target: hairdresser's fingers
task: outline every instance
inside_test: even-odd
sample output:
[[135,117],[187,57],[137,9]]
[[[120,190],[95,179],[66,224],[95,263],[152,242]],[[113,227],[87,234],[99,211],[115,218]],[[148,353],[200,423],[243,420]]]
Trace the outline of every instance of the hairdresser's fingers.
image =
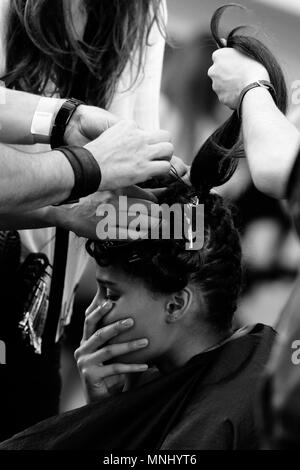
[[229,48],[225,47],[226,48],[221,48],[214,51],[212,55],[212,58],[213,64],[217,64],[221,59],[224,60],[229,57],[229,59],[232,55],[232,53],[236,53],[237,51],[236,52],[233,48]]
[[171,173],[172,173],[181,178],[185,176],[188,172],[190,167],[180,158],[174,155],[171,160],[171,166],[172,164]]
[[158,144],[163,143],[170,143],[171,141],[171,133],[165,130],[156,130],[158,131],[154,131],[148,134],[147,139],[147,143],[150,145]]
[[148,176],[147,180],[154,177],[160,177],[163,175],[168,175],[170,171],[171,167],[171,165],[169,161],[163,161],[165,160],[157,161],[159,160],[151,162],[147,167],[147,170]]
[[149,203],[153,202],[156,203],[158,199],[154,196],[152,191],[148,189],[144,189],[138,186],[134,185],[129,187],[122,188],[115,193],[119,196],[122,195],[126,195],[128,199],[129,198],[137,199],[141,199],[149,201]]
[[165,187],[161,187],[152,189],[151,190],[157,199],[159,199],[168,191],[168,187],[166,185]]
[[114,344],[110,344],[101,348],[93,353],[89,355],[83,356],[79,361],[79,367],[82,367],[83,362],[85,367],[89,367],[94,365],[101,366],[102,364],[115,358],[132,352],[147,348],[149,343],[148,339],[144,338],[142,339],[136,340],[124,343]]
[[190,166],[189,169],[187,173],[182,177],[182,179],[186,185],[191,186],[192,186],[190,178],[190,174],[191,168]]
[[207,73],[208,77],[212,80],[212,88],[215,92],[216,90],[216,85],[219,84],[219,79],[218,81],[219,76],[217,72],[217,66],[214,64],[209,68]]
[[217,60],[219,56],[221,51],[222,51],[222,49],[218,49],[214,51],[212,55],[212,61],[214,65]]
[[95,308],[85,319],[83,333],[82,342],[88,340],[91,335],[97,330],[97,326],[98,324],[103,318],[106,315],[111,311],[113,307],[113,303],[108,300],[101,305]]
[[162,143],[157,143],[149,146],[149,159],[153,160],[157,160],[158,159],[170,161],[173,155],[174,149],[173,145],[169,142],[166,142]]
[[82,342],[80,347],[75,351],[74,356],[76,360],[85,355],[93,353],[110,340],[114,338],[125,331],[131,329],[134,325],[134,321],[131,317],[123,320],[118,321],[99,329],[90,336],[86,341]]

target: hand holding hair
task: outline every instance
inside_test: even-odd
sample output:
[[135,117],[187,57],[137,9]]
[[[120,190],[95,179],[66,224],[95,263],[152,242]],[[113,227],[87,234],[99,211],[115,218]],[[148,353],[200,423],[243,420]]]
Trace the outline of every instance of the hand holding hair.
[[[260,41],[253,37],[240,34],[243,27],[239,27],[230,32],[226,40],[222,39],[219,33],[219,24],[224,11],[231,7],[242,7],[236,4],[230,4],[218,8],[211,19],[211,31],[219,50],[215,51],[213,55],[214,64],[208,72],[213,80],[213,87],[224,104],[234,109],[237,107],[241,91],[253,81],[266,80],[272,84],[277,100],[277,106],[282,113],[286,113],[287,107],[287,89],[283,73],[277,61],[269,49]],[[244,158],[245,154],[241,129],[241,118],[235,110],[231,117],[213,134],[207,140],[198,152],[191,169],[191,182],[194,187],[199,189],[204,198],[213,187],[219,186],[227,182],[236,170],[238,158]]]
[[232,48],[225,47],[215,51],[213,55],[213,66],[209,69],[208,74],[212,80],[212,87],[218,97],[220,102],[233,110],[237,109],[240,95],[243,89],[252,83],[261,80],[269,81],[270,79],[269,75],[266,69],[263,65]]

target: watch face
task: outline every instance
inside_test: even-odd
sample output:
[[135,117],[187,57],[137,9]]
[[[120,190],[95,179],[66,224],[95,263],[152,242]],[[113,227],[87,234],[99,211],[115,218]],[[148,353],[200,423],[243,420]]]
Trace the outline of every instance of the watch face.
[[268,88],[268,85],[262,80],[258,80],[257,83],[258,83],[260,87],[267,88]]

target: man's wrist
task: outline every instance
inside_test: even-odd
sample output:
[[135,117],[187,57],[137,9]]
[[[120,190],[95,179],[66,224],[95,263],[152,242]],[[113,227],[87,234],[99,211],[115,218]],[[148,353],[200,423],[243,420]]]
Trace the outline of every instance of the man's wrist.
[[75,146],[66,146],[60,147],[57,150],[63,153],[72,168],[74,176],[74,185],[69,197],[59,204],[68,204],[76,202],[81,198],[97,192],[100,186],[102,175],[100,167],[98,163],[91,153],[87,148]]
[[71,165],[68,160],[63,153],[57,150],[50,152],[51,159],[51,163],[56,169],[58,185],[58,195],[57,200],[53,202],[58,204],[63,201],[68,199],[74,187],[75,183],[75,177],[73,169]]
[[261,89],[268,92],[272,98],[277,107],[278,103],[278,100],[276,90],[272,84],[268,81],[259,80],[259,81],[254,82],[249,85],[243,89],[240,95],[237,107],[237,114],[239,118],[242,118],[242,110],[243,102],[248,93],[250,93],[252,90]]
[[255,87],[248,91],[243,100],[242,105],[242,111],[244,108],[246,103],[250,101],[256,100],[267,99],[275,104],[274,100],[268,89],[263,87]]
[[70,206],[49,206],[48,208],[47,206],[47,211],[45,216],[48,224],[53,227],[60,228],[62,228],[70,231],[69,214],[68,207]]

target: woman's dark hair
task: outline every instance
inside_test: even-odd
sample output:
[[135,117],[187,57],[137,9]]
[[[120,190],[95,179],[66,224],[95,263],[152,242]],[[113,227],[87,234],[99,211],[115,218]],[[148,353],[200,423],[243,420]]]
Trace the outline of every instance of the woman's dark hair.
[[160,0],[82,0],[87,14],[87,23],[82,41],[77,41],[71,18],[71,10],[72,0],[11,0],[7,34],[7,72],[3,79],[8,87],[39,94],[44,93],[50,81],[54,84],[55,88],[63,97],[74,97],[98,106],[105,106],[110,103],[118,81],[126,65],[131,62],[135,51],[138,55],[138,69],[131,82],[134,83],[143,65],[143,47],[148,41],[151,28],[156,21],[162,29],[160,10]]
[[234,225],[230,209],[219,195],[210,193],[202,196],[192,188],[180,182],[174,182],[159,200],[160,204],[164,203],[170,205],[177,203],[185,204],[190,202],[193,197],[197,196],[202,197],[200,202],[205,204],[204,244],[202,249],[195,251],[186,251],[185,240],[148,240],[131,242],[126,245],[114,244],[107,246],[100,241],[88,240],[87,245],[87,250],[100,266],[112,265],[119,268],[128,274],[143,281],[152,292],[160,294],[174,293],[186,287],[188,283],[192,283],[200,289],[205,301],[206,308],[202,318],[218,330],[225,330],[230,328],[233,315],[236,309],[242,280],[241,257],[241,250],[238,232]]
[[[193,163],[191,170],[191,181],[194,186],[203,189],[207,186],[208,188],[220,186],[230,179],[237,167],[238,158],[244,157],[244,152],[241,135],[241,122],[236,111],[232,115],[204,144],[200,150]],[[238,27],[229,33],[227,40],[227,46],[233,48],[263,65],[267,70],[277,95],[277,106],[285,114],[287,110],[287,89],[285,79],[281,68],[274,56],[266,46],[256,38],[241,34],[243,27]],[[219,48],[227,47],[223,44],[219,31],[219,24],[224,11],[233,6],[243,8],[240,4],[228,4],[217,9],[212,18],[211,23],[211,31],[214,39]]]

